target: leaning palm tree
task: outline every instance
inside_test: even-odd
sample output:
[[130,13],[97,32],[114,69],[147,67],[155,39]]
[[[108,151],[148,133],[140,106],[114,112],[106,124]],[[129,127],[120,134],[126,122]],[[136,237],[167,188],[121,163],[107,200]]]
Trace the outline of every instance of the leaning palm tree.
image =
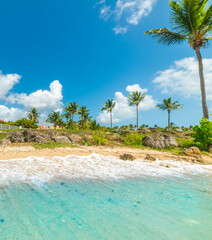
[[38,123],[39,114],[40,114],[36,108],[31,108],[31,109],[28,113],[28,119],[36,123]]
[[198,61],[199,67],[200,84],[201,88],[202,102],[203,114],[205,118],[209,118],[208,110],[206,100],[205,82],[204,78],[202,57],[200,51],[200,47],[205,47],[211,43],[212,37],[208,35],[212,32],[212,5],[208,4],[210,0],[180,0],[176,1],[170,1],[171,13],[171,23],[174,31],[170,31],[169,29],[165,28],[158,29],[154,29],[144,32],[149,35],[152,35],[153,38],[157,38],[159,43],[166,45],[172,45],[182,43],[187,41],[196,53]]
[[74,129],[74,123],[73,125],[74,121],[74,116],[77,112],[78,106],[76,102],[70,102],[70,104],[69,102],[65,108],[64,107],[65,114],[64,116],[68,119],[69,117],[70,123],[70,128],[73,129]]
[[88,114],[89,110],[85,107],[87,106],[83,106],[79,108],[78,113],[80,116],[81,128],[84,129],[85,125],[84,127],[85,123],[84,125],[85,122],[85,120],[84,117]]
[[103,108],[99,109],[102,110],[103,111],[104,110],[108,110],[106,111],[110,113],[111,131],[112,129],[112,111],[115,106],[116,102],[112,100],[110,100],[108,99],[105,103]]
[[178,101],[176,101],[172,103],[172,99],[171,97],[167,99],[164,99],[162,104],[159,104],[155,107],[162,110],[166,110],[168,113],[168,130],[170,130],[170,115],[172,110],[176,110],[184,108],[183,107],[183,106],[181,103],[180,105]]
[[60,112],[54,112],[50,113],[47,117],[46,122],[52,123],[54,126],[54,130],[58,124],[59,127],[60,125],[61,127],[62,121],[62,114],[61,116]]
[[146,94],[136,91],[137,92],[132,92],[129,96],[128,98],[129,102],[129,106],[133,106],[134,105],[136,106],[137,118],[137,131],[138,129],[138,107],[141,101],[143,101],[146,95]]

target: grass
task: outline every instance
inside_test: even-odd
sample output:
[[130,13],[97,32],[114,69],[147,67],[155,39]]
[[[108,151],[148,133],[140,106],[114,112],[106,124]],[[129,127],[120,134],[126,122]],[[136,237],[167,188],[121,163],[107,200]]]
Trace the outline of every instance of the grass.
[[8,135],[4,133],[2,134],[0,134],[0,141],[6,137]]
[[59,142],[51,142],[47,143],[33,143],[33,147],[36,149],[42,149],[49,148],[47,149],[63,148],[69,147],[72,148],[76,148],[77,146],[72,144]]

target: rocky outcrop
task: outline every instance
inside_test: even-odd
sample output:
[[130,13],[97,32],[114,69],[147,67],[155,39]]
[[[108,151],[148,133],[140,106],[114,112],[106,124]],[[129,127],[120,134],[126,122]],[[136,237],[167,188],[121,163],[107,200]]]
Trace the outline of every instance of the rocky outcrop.
[[150,154],[147,154],[145,158],[145,160],[154,161],[158,160],[157,159],[156,157]]
[[14,132],[10,132],[7,136],[7,140],[8,139],[13,143],[23,143],[24,141],[24,137],[22,133],[15,131]]
[[198,149],[200,148],[195,147],[191,147],[187,149],[184,151],[184,154],[187,156],[198,157],[199,156],[200,157],[202,155],[200,150]]
[[11,144],[11,141],[9,139],[5,138],[3,138],[0,143],[1,146],[5,146]]
[[154,134],[150,134],[152,135],[145,136],[143,139],[143,143],[146,147],[147,146],[157,149],[161,149],[169,147],[177,147],[178,145],[174,136],[170,135]]
[[124,154],[120,156],[120,157],[121,160],[125,160],[126,162],[126,160],[131,161],[135,160],[135,157],[130,154]]
[[72,144],[72,141],[66,136],[58,136],[54,138],[55,142],[69,143]]

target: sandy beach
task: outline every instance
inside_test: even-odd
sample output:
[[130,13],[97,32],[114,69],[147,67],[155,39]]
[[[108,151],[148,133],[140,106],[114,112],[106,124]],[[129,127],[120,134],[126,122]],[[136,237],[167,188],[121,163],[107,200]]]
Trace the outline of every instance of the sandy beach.
[[212,157],[205,155],[200,159],[193,157],[174,155],[170,153],[166,152],[160,152],[158,151],[145,149],[145,150],[135,148],[123,147],[115,147],[115,148],[100,146],[101,147],[91,146],[82,146],[74,148],[70,148],[42,149],[36,149],[31,146],[13,146],[11,147],[0,147],[0,160],[6,160],[13,159],[26,158],[31,156],[40,157],[52,157],[56,156],[63,157],[70,155],[87,156],[93,153],[100,154],[106,156],[112,156],[119,157],[124,154],[129,154],[133,155],[137,159],[145,159],[149,155],[150,155],[160,160],[171,160],[186,161],[195,163],[208,164],[212,164]]

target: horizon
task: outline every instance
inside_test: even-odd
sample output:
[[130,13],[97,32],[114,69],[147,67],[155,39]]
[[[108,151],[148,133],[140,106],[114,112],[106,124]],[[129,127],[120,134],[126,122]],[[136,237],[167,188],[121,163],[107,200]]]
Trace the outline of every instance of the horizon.
[[[2,13],[0,17],[2,36],[0,40],[0,49],[1,53],[0,62],[0,119],[14,121],[23,117],[34,106],[41,114],[41,125],[51,111],[61,111],[68,102],[75,101],[82,106],[87,106],[91,111],[91,115],[102,125],[109,126],[109,114],[99,111],[107,99],[112,99],[116,101],[116,106],[114,110],[114,126],[119,126],[131,124],[135,125],[136,121],[135,107],[129,107],[126,97],[130,92],[138,90],[148,95],[140,105],[139,120],[139,126],[146,124],[150,126],[156,125],[163,127],[167,125],[167,113],[156,109],[155,106],[165,98],[172,97],[173,101],[178,101],[185,107],[181,110],[171,112],[171,121],[178,126],[188,126],[198,124],[203,115],[201,105],[199,79],[197,61],[194,51],[186,44],[164,47],[144,34],[145,30],[161,27],[169,27],[169,12],[168,0],[161,2],[154,0],[136,1],[134,6],[127,6],[131,1],[129,0],[117,4],[118,1],[96,1],[72,2],[65,0],[59,2],[48,0],[44,2],[39,0],[34,3],[30,3],[25,0],[17,2],[12,0],[1,3]],[[207,101],[210,114],[212,110],[212,60],[211,56],[212,48],[201,49],[204,65],[204,72],[206,80]]]

